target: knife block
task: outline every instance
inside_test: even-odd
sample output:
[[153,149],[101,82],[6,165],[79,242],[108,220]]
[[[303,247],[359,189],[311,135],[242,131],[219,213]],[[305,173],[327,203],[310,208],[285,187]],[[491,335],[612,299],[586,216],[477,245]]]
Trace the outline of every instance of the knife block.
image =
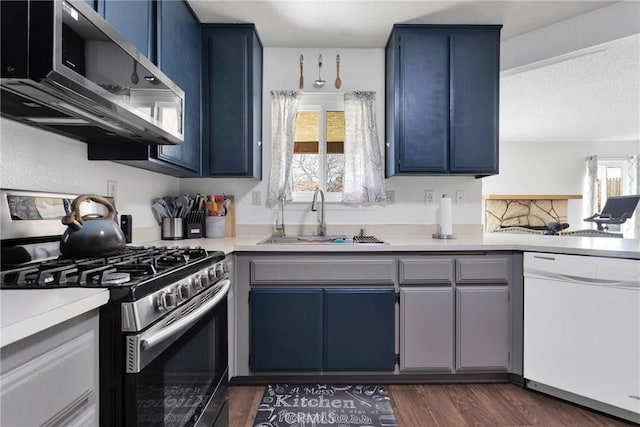
[[186,221],[186,238],[188,239],[203,238],[204,236],[203,231],[204,227],[202,222],[197,220],[193,221]]
[[185,218],[185,234],[187,239],[195,239],[204,237],[205,211],[196,210],[188,213]]

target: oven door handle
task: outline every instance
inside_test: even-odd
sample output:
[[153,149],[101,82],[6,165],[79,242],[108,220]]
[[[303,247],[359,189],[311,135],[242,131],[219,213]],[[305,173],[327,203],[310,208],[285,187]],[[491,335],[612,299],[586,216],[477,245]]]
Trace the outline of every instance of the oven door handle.
[[226,279],[222,281],[222,286],[212,299],[203,304],[187,316],[180,319],[170,325],[147,337],[144,337],[141,341],[141,345],[144,350],[147,350],[166,340],[167,338],[188,328],[196,322],[202,317],[221,300],[226,297],[231,285],[230,280]]

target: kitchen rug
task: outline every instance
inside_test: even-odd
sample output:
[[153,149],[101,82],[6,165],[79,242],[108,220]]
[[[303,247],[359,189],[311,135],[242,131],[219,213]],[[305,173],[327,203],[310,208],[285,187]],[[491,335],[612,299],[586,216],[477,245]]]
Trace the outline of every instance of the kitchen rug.
[[322,426],[345,427],[389,427],[398,426],[394,415],[388,390],[385,386],[373,385],[292,384],[268,384],[265,389],[259,408],[254,421],[254,427],[318,427]]

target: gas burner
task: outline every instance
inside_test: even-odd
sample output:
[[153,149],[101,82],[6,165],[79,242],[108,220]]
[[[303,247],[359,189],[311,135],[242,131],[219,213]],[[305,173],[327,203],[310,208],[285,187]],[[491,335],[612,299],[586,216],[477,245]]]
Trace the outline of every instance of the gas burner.
[[203,248],[194,248],[129,246],[121,254],[104,257],[82,258],[59,258],[32,263],[0,272],[0,287],[17,289],[24,288],[89,287],[120,287],[127,286],[132,287],[155,278],[181,269],[206,258],[210,255]]
[[123,284],[129,282],[130,278],[130,273],[113,272],[115,273],[107,273],[103,275],[102,280],[102,284],[107,285],[116,285]]

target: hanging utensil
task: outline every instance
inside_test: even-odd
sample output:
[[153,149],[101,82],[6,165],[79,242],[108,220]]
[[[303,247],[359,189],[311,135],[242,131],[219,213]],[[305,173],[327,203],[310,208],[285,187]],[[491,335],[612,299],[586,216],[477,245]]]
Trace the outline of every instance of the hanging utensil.
[[303,70],[303,64],[304,58],[302,54],[300,56],[300,70],[299,85],[299,89],[303,89],[304,85]]
[[131,77],[131,81],[133,84],[137,84],[139,81],[139,77],[137,73],[137,62],[134,58],[133,63],[133,71]]
[[335,82],[335,85],[336,89],[340,89],[341,85],[341,80],[339,76],[340,68],[340,57],[339,53],[336,57],[337,75]]
[[319,78],[313,83],[314,87],[319,88],[325,87],[324,86],[326,82],[321,78],[321,72],[323,61],[322,55],[319,55],[318,61],[319,73]]

